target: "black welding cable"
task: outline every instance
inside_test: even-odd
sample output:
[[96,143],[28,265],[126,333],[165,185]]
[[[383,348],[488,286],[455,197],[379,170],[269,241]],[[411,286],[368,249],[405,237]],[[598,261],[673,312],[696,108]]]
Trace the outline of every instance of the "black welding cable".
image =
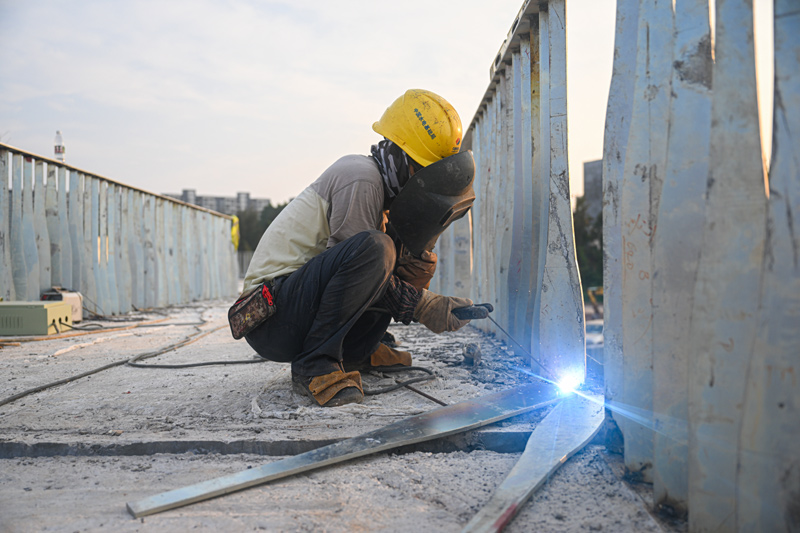
[[[102,310],[99,305],[83,293],[81,293],[83,299],[94,305],[94,310],[89,308],[85,304],[81,307],[90,314],[92,318],[110,322],[135,322],[148,320],[148,317],[127,317],[129,316],[112,317],[101,314]],[[135,312],[146,312],[163,316],[168,316],[168,313],[161,309],[157,308],[144,308],[140,309],[133,305],[131,306]],[[100,309],[100,313],[96,312]]]
[[[130,367],[141,368],[166,369],[176,369],[209,366],[244,364],[249,364],[267,362],[267,360],[259,357],[247,360],[226,360],[179,364],[144,364],[138,363],[139,360],[148,359],[157,355],[161,355],[161,353],[153,355],[142,354],[129,359],[125,364]],[[179,343],[172,348],[174,350],[186,345],[225,327],[224,325],[218,327],[203,334],[192,338],[191,342]],[[202,312],[200,318],[201,322],[197,323],[187,323],[179,325],[192,325],[199,331],[198,326],[208,322],[202,318]]]
[[89,309],[84,306],[83,309],[90,312],[90,318],[94,320],[101,320],[107,322],[121,323],[144,322],[150,319],[147,317],[114,317],[108,316],[92,313]]
[[58,324],[61,328],[67,328],[72,330],[83,331],[99,331],[107,328],[104,325],[96,323],[89,322],[85,322],[80,326],[70,324],[65,322],[61,319],[59,319]]
[[65,384],[102,371],[111,368],[122,365],[126,362],[124,359],[123,361],[119,361],[88,371],[84,373],[66,378],[30,389],[1,400],[0,401],[0,406],[6,405],[26,396],[63,384]]
[[[111,322],[127,323],[125,322],[141,322],[145,321],[150,320],[150,318],[141,316],[130,317],[124,316],[117,317],[101,315],[94,316],[95,319]],[[160,312],[155,310],[151,310],[147,314],[152,314],[164,317],[168,317],[170,313]]]
[[376,367],[368,371],[373,375],[379,375],[379,373],[392,373],[408,371],[418,371],[428,373],[428,376],[417,377],[404,381],[399,381],[394,385],[386,387],[374,389],[363,388],[364,395],[368,396],[373,395],[377,395],[390,392],[412,384],[430,381],[436,379],[433,371],[425,367],[413,366],[394,366],[390,367]]
[[[119,361],[70,377],[30,389],[4,399],[0,401],[0,406],[6,405],[26,396],[60,385],[68,383],[114,367],[125,365],[137,368],[150,368],[173,369],[218,365],[247,364],[270,362],[266,359],[258,358],[248,360],[218,361],[173,365],[148,365],[137,363],[137,361],[154,357],[185,346],[226,326],[220,326],[201,335],[197,334],[160,350],[141,354],[129,359]],[[375,389],[364,388],[363,393],[368,396],[387,393],[414,384],[434,380],[435,376],[431,370],[423,367],[409,366],[411,367],[377,367],[374,371],[383,373],[407,371],[422,371],[430,375],[398,382],[391,386]]]
[[[58,336],[52,335],[28,337],[5,337],[2,342],[15,342],[19,343],[42,342],[58,340],[97,333],[107,333],[119,331],[123,331],[146,326],[150,328],[152,324],[135,324],[127,326],[117,327],[113,327],[109,329],[101,329],[86,331],[77,331],[70,333],[60,333]],[[166,318],[153,321],[153,323],[167,320]],[[62,326],[67,325],[63,322],[60,322]],[[58,326],[54,324],[57,330]]]
[[[177,349],[192,343],[225,327],[221,326],[208,331],[194,334],[179,342],[170,345],[154,352],[147,352],[128,359],[114,362],[80,374],[30,389],[9,397],[0,401],[0,406],[6,405],[26,396],[60,385],[68,383],[114,367],[125,365],[137,368],[157,368],[174,369],[216,365],[247,364],[269,362],[262,358],[247,360],[219,361],[174,365],[143,365],[136,361],[152,358]],[[431,370],[423,367],[411,366],[407,367],[377,367],[371,371],[385,373],[408,371],[421,371],[430,375],[399,382],[394,385],[377,389],[364,388],[364,395],[377,395],[387,393],[409,385],[434,380],[435,376]]]
[[[84,323],[80,326],[75,325],[71,325],[59,319],[59,326],[70,329],[80,331],[95,331],[99,332],[109,327],[105,325],[96,323]],[[201,326],[207,322],[199,322],[171,323],[147,324],[140,324],[136,326],[137,329],[146,328],[153,328],[175,326]],[[120,323],[124,321],[116,321]]]
[[[108,333],[132,329],[153,328],[175,326],[201,326],[207,322],[170,323],[162,324],[151,323],[149,324],[142,324],[138,323],[125,327],[98,325],[102,327],[92,328],[87,328],[71,325],[60,320],[56,325],[55,320],[52,325],[55,327],[58,336],[20,337],[10,337],[0,340],[0,344],[39,342],[57,340],[68,338],[77,335],[88,335],[94,333]],[[68,328],[76,332],[65,336],[66,331],[60,331],[60,328]]]
[[[141,364],[136,361],[150,358],[165,353],[164,351],[154,355],[142,354],[129,359],[125,364],[132,367],[139,368],[151,368],[174,369],[220,365],[249,364],[267,362],[267,359],[257,358],[246,360],[214,361],[180,364]],[[170,350],[174,350],[196,341],[203,337],[227,327],[223,325],[192,338],[191,341],[179,343]]]
[[201,332],[195,333],[176,343],[174,343],[156,351],[143,353],[131,358],[121,360],[63,379],[43,385],[32,388],[6,398],[0,401],[0,406],[6,405],[26,396],[60,385],[68,383],[100,372],[115,367],[124,365],[130,361],[151,358],[189,344],[226,326],[221,326],[207,332]]
[[[83,309],[92,315],[93,318],[111,322],[134,322],[148,320],[146,317],[112,317],[96,312],[99,309],[103,313],[98,304],[89,298],[84,294],[82,294],[84,300],[86,300],[95,306],[94,310],[90,309],[84,305]],[[146,312],[163,316],[168,316],[168,314],[163,310],[156,308],[146,308],[140,309],[133,305],[131,306],[135,312]]]
[[189,368],[207,366],[228,365],[249,364],[270,362],[266,359],[260,358],[256,358],[247,360],[239,360],[223,361],[225,360],[195,363],[177,364],[143,364],[126,362],[126,365],[137,368],[172,369]]
[[[118,317],[112,318],[99,315],[93,315],[98,319],[109,322],[120,323],[124,323],[135,322],[135,324],[123,327],[106,325],[94,323],[85,323],[80,326],[69,324],[60,319],[57,324],[53,321],[52,325],[60,337],[49,336],[31,337],[11,337],[4,340],[11,342],[35,342],[52,340],[79,335],[87,335],[93,333],[110,332],[136,328],[147,328],[177,326],[202,326],[208,322],[202,318],[202,314],[209,308],[203,308],[200,313],[199,322],[168,323],[161,323],[169,318],[156,319],[149,323],[141,323],[146,320],[152,320],[145,317],[127,317],[129,318]],[[68,335],[61,335],[65,332],[60,328],[68,328],[76,332]],[[168,315],[156,312],[155,314]]]
[[[176,369],[220,365],[246,364],[263,363],[269,361],[260,357],[248,360],[216,361],[182,364],[142,364],[138,361],[152,358],[185,346],[226,327],[223,325],[202,333],[197,326],[207,323],[201,316],[201,323],[197,324],[193,323],[185,325],[192,325],[199,331],[183,340],[156,351],[143,353],[128,359],[117,361],[89,371],[30,389],[9,397],[0,401],[0,406],[13,402],[21,398],[59,385],[68,383],[114,367],[125,365],[136,368],[147,368]],[[419,377],[396,383],[392,386],[376,389],[364,389],[364,395],[377,395],[393,391],[411,384],[430,381],[436,378],[429,368],[410,366],[408,367],[377,367],[372,371],[383,372],[420,371],[430,374],[427,376]]]
[[85,305],[82,305],[83,310],[87,311],[93,317],[98,317],[102,319],[103,315],[98,313],[98,308],[102,313],[102,311],[99,307],[96,302],[95,302],[89,298],[85,294],[81,293],[83,299],[94,305],[94,310],[90,309]]
[[[133,362],[157,356],[193,342],[225,327],[221,326],[210,331],[203,333],[196,324],[192,324],[198,332],[190,335],[181,341],[170,345],[154,352],[148,352],[126,359],[118,361],[72,376],[23,391],[0,401],[0,407],[35,393],[72,382],[117,366],[121,366],[129,362]],[[200,325],[205,324],[207,322],[203,317],[202,311],[200,314]],[[131,327],[143,327],[143,325],[137,324]]]
[[150,328],[157,327],[180,326],[201,326],[208,322],[202,321],[204,322],[196,322],[174,323],[147,324],[143,324],[137,327],[139,328]]
[[[152,368],[175,369],[205,366],[260,363],[267,360],[260,358],[246,360],[220,361],[213,361],[196,363],[178,364],[152,364],[148,365],[137,363],[137,361],[153,357],[147,354],[142,354],[132,358],[126,362],[127,366],[142,368]],[[177,323],[141,324],[136,328],[178,326],[202,326],[208,322],[202,318],[202,312],[199,322]],[[97,331],[97,328],[89,328],[73,326],[63,322],[59,318],[59,324],[63,327],[78,330]],[[206,333],[206,335],[223,328],[225,326],[220,327]],[[184,344],[178,343],[173,349],[181,348]],[[191,341],[192,343],[205,335],[201,335]],[[105,326],[98,324],[90,324],[95,325],[99,328],[104,328]]]

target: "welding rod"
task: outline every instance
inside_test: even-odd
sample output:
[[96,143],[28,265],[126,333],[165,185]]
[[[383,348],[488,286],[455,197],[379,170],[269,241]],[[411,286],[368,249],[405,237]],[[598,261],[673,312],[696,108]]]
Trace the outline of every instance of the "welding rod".
[[539,366],[553,377],[553,379],[558,379],[558,376],[551,370],[546,367],[527,350],[517,341],[495,320],[489,315],[488,318],[512,341],[532,360],[538,364]]
[[538,360],[527,350],[489,314],[494,309],[491,303],[484,303],[471,306],[454,309],[452,313],[461,320],[468,320],[488,318],[492,322],[512,341],[533,361],[537,363],[541,368],[557,380],[558,376],[552,371],[545,366]]

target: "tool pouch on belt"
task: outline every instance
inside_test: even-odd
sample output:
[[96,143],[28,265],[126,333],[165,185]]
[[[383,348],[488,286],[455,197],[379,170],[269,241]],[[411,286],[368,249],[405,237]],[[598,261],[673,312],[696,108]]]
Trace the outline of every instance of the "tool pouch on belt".
[[264,282],[251,292],[241,298],[229,309],[228,317],[232,335],[235,339],[240,339],[248,333],[271,317],[276,311],[274,299],[269,282]]

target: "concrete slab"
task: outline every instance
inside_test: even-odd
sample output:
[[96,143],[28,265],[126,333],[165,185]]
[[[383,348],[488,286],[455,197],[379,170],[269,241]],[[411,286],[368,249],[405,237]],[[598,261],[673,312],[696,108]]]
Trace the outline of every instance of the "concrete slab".
[[[263,530],[272,531],[459,531],[487,500],[517,460],[519,454],[503,454],[487,451],[435,454],[420,452],[401,455],[381,455],[266,485],[138,520],[126,513],[124,502],[210,477],[228,474],[262,463],[265,458],[252,455],[159,455],[144,457],[61,457],[0,460],[0,531],[185,531],[191,529],[225,531]],[[640,499],[610,471],[598,446],[577,455],[565,465],[523,510],[506,531],[660,531],[658,524],[643,510]]]
[[[421,527],[439,531],[458,531],[488,498],[514,464],[534,426],[549,412],[547,408],[476,431],[359,460],[137,521],[125,512],[125,502],[238,471],[357,435],[438,406],[408,389],[366,398],[364,404],[322,409],[291,390],[289,365],[269,363],[177,369],[143,369],[120,366],[0,406],[0,531],[150,530],[180,531],[192,528],[235,530],[263,528],[272,531],[324,530],[405,531]],[[160,325],[7,346],[0,349],[0,401],[22,391],[174,344],[193,334],[225,325],[227,302],[216,302],[130,318],[168,318]],[[643,502],[608,468],[599,447],[573,458],[552,480],[564,479],[555,493],[548,486],[536,495],[512,525],[510,531],[657,529]],[[434,335],[419,325],[390,328],[419,365],[434,369],[438,380],[417,386],[426,393],[451,403],[526,382],[527,363],[496,339],[470,327],[452,334]],[[186,346],[144,362],[181,363],[217,360],[246,360],[255,356],[245,342],[232,340],[226,327]],[[483,354],[477,370],[463,363],[462,348],[467,343],[478,343]],[[373,387],[390,382],[367,375],[364,382]],[[132,324],[106,323],[116,327]]]
[[[183,452],[197,447],[224,453],[254,452],[276,454],[297,453],[335,440],[352,437],[438,406],[431,401],[405,389],[378,396],[368,396],[362,404],[323,409],[291,390],[289,365],[267,362],[253,365],[214,366],[184,369],[144,369],[121,366],[28,396],[0,408],[0,457],[58,454]],[[152,327],[27,343],[0,350],[0,372],[7,377],[0,385],[0,398],[175,343],[200,330],[209,331],[225,323],[226,305],[170,309],[169,320]],[[433,335],[420,325],[398,326],[390,330],[414,356],[415,364],[434,369],[438,380],[417,387],[449,404],[527,381],[524,361],[505,350],[499,342],[470,327],[455,334]],[[244,341],[233,341],[226,327],[186,346],[143,363],[176,364],[216,360],[247,360],[256,356]],[[469,342],[479,343],[483,356],[478,370],[463,364],[462,347]],[[526,434],[545,411],[499,426],[500,430]],[[364,376],[366,386],[377,387],[393,383],[392,379]],[[201,321],[208,321],[202,326],[182,325]],[[305,447],[290,446],[294,442],[303,442]],[[157,447],[142,448],[144,442]]]

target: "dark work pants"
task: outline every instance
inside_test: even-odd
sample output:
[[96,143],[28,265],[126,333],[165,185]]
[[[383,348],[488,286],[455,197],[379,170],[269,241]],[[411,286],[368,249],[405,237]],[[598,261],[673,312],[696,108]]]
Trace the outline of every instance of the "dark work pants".
[[261,356],[274,362],[292,362],[292,371],[304,376],[318,376],[341,370],[343,361],[358,363],[365,361],[377,347],[391,320],[390,314],[366,310],[375,307],[384,294],[394,267],[396,254],[392,240],[382,232],[373,230],[359,233],[318,255],[292,274],[277,279],[274,286],[276,314],[245,336],[250,346]]

